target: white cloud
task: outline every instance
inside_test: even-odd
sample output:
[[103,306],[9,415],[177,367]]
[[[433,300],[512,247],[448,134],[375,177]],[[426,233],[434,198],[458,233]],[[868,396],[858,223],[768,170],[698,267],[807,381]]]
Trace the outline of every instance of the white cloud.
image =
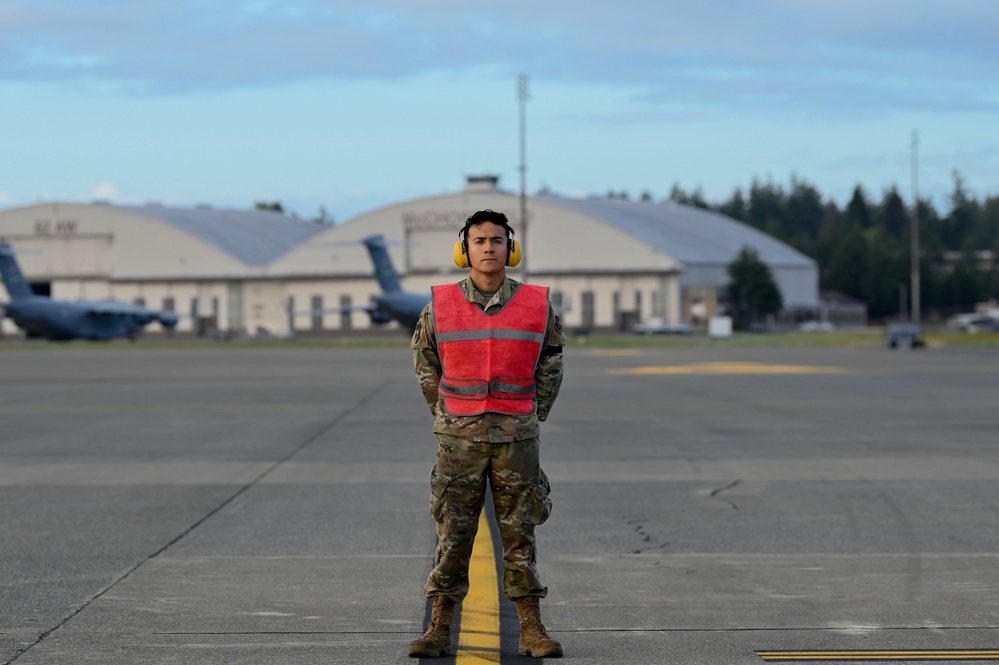
[[117,186],[107,180],[102,180],[95,187],[92,194],[93,198],[98,199],[112,201],[120,198],[120,192]]

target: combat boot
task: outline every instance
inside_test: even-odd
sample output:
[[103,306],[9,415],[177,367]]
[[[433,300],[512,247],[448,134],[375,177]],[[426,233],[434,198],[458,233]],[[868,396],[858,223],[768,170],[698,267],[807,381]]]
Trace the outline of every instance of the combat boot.
[[419,639],[412,641],[409,653],[409,657],[425,657],[434,658],[449,655],[451,651],[451,629],[454,611],[456,603],[445,596],[434,596],[431,620],[425,633]]
[[540,617],[540,598],[530,596],[516,599],[519,620],[521,625],[521,631],[519,643],[519,654],[523,656],[544,657],[563,657],[562,645],[548,635]]

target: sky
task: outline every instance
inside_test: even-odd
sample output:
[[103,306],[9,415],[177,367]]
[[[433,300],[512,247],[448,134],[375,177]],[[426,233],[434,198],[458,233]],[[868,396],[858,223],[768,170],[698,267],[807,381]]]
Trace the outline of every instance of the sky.
[[999,195],[999,3],[994,0],[505,0],[170,0],[0,0],[0,209],[51,201],[142,203],[248,208],[258,201],[276,201],[301,218],[315,218],[323,210],[337,222],[388,204],[460,190],[467,174],[498,174],[502,188],[519,193],[521,151],[518,76],[529,76],[529,99],[524,103],[527,191],[546,189],[565,196],[605,195],[609,190],[664,199],[675,184],[717,203],[756,180],[789,187],[792,178],[814,184],[825,198],[844,205],[858,184],[876,202],[891,185],[910,203],[915,155],[918,193],[946,212],[956,170],[974,197]]

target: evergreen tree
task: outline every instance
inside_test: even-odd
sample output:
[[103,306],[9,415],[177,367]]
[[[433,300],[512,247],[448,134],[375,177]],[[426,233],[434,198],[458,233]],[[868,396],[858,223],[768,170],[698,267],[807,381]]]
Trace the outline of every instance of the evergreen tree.
[[844,224],[841,213],[835,202],[830,201],[824,207],[822,213],[822,219],[815,245],[814,252],[810,254],[811,258],[815,259],[819,265],[820,277],[820,286],[828,288],[829,277],[828,273],[833,253],[834,245],[838,234]]
[[727,270],[730,282],[729,286],[730,298],[736,313],[736,324],[743,329],[750,323],[760,317],[775,314],[783,307],[782,296],[769,266],[761,261],[755,249],[745,246],[728,266]]
[[257,200],[254,205],[255,209],[280,213],[284,213],[284,208],[280,201],[267,202],[269,201]]
[[728,200],[714,208],[719,212],[730,217],[743,222],[747,221],[747,205],[741,188],[736,188]]
[[860,229],[865,229],[871,227],[871,217],[868,203],[863,188],[858,184],[855,189],[851,199],[846,208],[845,217],[858,225]]
[[767,231],[772,228],[776,237],[783,239],[780,233],[780,222],[785,204],[785,196],[781,187],[771,181],[763,185],[755,178],[750,189],[747,222],[756,228]]
[[699,186],[691,193],[689,194],[682,189],[678,183],[674,183],[670,193],[669,199],[675,203],[707,209],[710,208],[703,196],[703,192]]
[[787,197],[783,213],[780,217],[783,221],[781,227],[783,236],[789,244],[798,248],[808,254],[813,254],[817,238],[823,219],[823,207],[820,194],[814,186],[804,181],[792,177],[791,189]]
[[831,254],[825,281],[822,287],[837,290],[855,299],[863,299],[862,277],[867,268],[867,248],[864,236],[861,232],[858,223],[852,220],[846,220],[843,229],[834,240],[831,247]]
[[981,220],[980,225],[982,229],[981,248],[990,250],[999,258],[999,195],[995,196],[987,197],[981,207],[980,212]]
[[[716,205],[705,202],[700,186],[689,192],[674,182],[668,199],[678,203],[711,209],[762,230],[811,257],[818,263],[820,288],[836,290],[867,303],[872,320],[897,316],[900,286],[909,284],[911,277],[911,211],[895,185],[885,190],[879,203],[870,203],[862,186],[857,184],[843,209],[831,200],[824,203],[817,187],[794,175],[788,190],[771,180],[754,179],[748,192],[737,187],[728,199]],[[978,259],[980,251],[991,250],[999,258],[999,196],[986,197],[980,202],[974,198],[960,172],[954,171],[954,186],[947,215],[943,218],[928,199],[918,201],[921,292],[921,309],[928,314],[934,311],[944,316],[949,310],[972,307],[976,302],[999,297],[999,264],[985,269]],[[614,198],[628,197],[623,191],[609,193]],[[962,251],[958,258],[946,252]]]
[[976,266],[971,251],[962,253],[961,257],[952,267],[944,283],[943,302],[939,304],[951,312],[966,311],[984,299],[980,290],[980,281],[985,282]]
[[977,204],[970,197],[964,180],[958,171],[954,170],[952,175],[954,180],[954,189],[950,196],[951,210],[947,217],[943,220],[942,239],[944,247],[951,250],[957,250],[966,245],[966,241],[973,230],[974,222],[977,212]]
[[909,216],[906,210],[905,205],[895,186],[884,192],[882,202],[876,211],[877,225],[885,230],[884,240],[894,245],[898,245],[906,233],[909,225]]
[[898,310],[900,288],[907,285],[909,280],[906,269],[899,273],[898,252],[894,249],[895,243],[890,241],[885,228],[875,227],[864,234],[864,243],[867,249],[863,260],[866,268],[859,276],[858,286],[860,299],[867,303],[870,318],[877,320],[887,317]]

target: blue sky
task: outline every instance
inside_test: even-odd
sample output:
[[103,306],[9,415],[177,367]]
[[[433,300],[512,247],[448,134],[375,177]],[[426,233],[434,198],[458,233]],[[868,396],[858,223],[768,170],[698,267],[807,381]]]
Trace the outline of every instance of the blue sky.
[[338,222],[383,204],[460,189],[466,173],[498,173],[506,189],[519,189],[517,75],[530,75],[527,127],[528,191],[545,186],[562,195],[578,196],[624,190],[666,197],[674,183],[719,202],[756,179],[788,185],[792,177],[807,180],[841,204],[859,183],[876,201],[892,183],[910,201],[912,131],[919,131],[919,188],[944,210],[956,168],[975,196],[999,194],[999,3],[992,0],[624,0],[472,1],[177,0],[144,3],[121,0],[0,0],[0,208],[63,200],[249,207],[255,200],[278,200],[301,217],[314,217],[323,206]]

